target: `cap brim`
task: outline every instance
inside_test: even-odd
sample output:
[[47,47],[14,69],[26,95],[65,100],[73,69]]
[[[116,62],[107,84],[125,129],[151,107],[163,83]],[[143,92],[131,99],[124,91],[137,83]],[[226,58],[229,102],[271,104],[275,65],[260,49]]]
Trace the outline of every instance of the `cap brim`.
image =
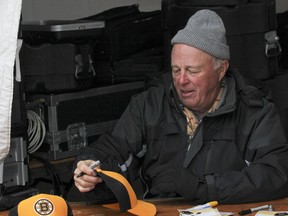
[[141,200],[137,200],[137,204],[134,208],[127,210],[129,212],[135,215],[142,216],[155,216],[157,211],[155,205],[152,204]]
[[[137,200],[137,204],[132,209],[128,209],[127,211],[135,215],[140,216],[155,216],[157,211],[156,206],[152,204],[141,200]],[[111,204],[106,204],[102,206],[104,207],[115,210],[119,211],[120,209],[119,203],[115,203]]]

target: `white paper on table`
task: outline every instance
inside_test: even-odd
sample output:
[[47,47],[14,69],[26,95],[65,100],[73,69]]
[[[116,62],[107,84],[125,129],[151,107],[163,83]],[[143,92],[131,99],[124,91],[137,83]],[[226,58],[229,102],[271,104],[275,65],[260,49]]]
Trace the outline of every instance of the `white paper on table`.
[[187,209],[178,209],[179,213],[179,216],[221,216],[220,211],[219,213],[218,209],[210,208],[206,208],[204,209],[199,210]]
[[276,213],[280,214],[278,213],[284,213],[288,214],[288,210],[286,211],[258,211],[255,216],[273,216],[278,214]]

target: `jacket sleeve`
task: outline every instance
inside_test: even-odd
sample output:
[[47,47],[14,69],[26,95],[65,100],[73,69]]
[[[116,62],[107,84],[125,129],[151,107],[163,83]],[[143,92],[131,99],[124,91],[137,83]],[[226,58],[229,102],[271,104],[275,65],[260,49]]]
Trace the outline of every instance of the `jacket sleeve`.
[[250,202],[275,199],[285,197],[287,196],[288,182],[288,146],[282,127],[279,115],[274,105],[267,102],[260,112],[256,112],[248,118],[246,118],[247,124],[241,129],[242,133],[241,136],[246,136],[246,140],[245,161],[247,165],[245,168],[239,171],[228,171],[221,174],[214,174],[206,176],[206,182],[208,190],[207,196],[207,200],[216,199],[221,203],[233,203]]
[[103,134],[97,141],[91,144],[80,153],[76,159],[74,163],[74,170],[78,161],[83,160],[89,159],[96,160],[100,160],[101,164],[101,168],[108,170],[112,170],[120,173],[126,177],[130,183],[134,181],[138,173],[139,169],[139,161],[141,157],[143,149],[143,134],[145,133],[143,125],[142,113],[141,109],[143,101],[145,97],[145,92],[144,92],[133,99],[132,99],[130,103],[121,117],[118,121],[112,133]]

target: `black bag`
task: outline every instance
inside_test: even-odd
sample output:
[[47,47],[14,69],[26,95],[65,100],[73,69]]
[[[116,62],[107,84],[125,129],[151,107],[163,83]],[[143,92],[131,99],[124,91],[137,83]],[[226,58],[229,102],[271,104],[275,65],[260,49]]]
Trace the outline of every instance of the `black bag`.
[[77,91],[87,89],[92,87],[95,71],[91,59],[94,42],[100,34],[104,26],[104,22],[99,21],[69,20],[46,20],[48,21],[23,22],[20,27],[21,31],[20,33],[23,40],[23,45],[19,54],[21,71],[23,75],[24,85],[24,91],[31,93],[52,93],[70,91]]
[[77,91],[91,88],[94,82],[95,72],[89,56],[89,45],[66,43],[61,43],[55,44],[47,43],[32,45],[24,42],[20,52],[21,70],[23,73],[24,91],[28,93],[55,93],[71,91]]
[[276,32],[276,17],[275,0],[228,0],[224,1],[210,0],[162,0],[163,23],[165,42],[165,64],[168,68],[170,64],[170,53],[171,49],[170,42],[172,38],[180,29],[184,28],[189,18],[197,11],[203,9],[210,9],[216,12],[222,19],[226,28],[226,34],[231,56],[230,63],[232,66],[237,67],[244,76],[265,80],[274,76],[278,71],[277,57],[281,52],[280,46]]
[[279,37],[279,41],[282,49],[282,52],[278,59],[279,61],[279,69],[288,69],[288,11],[284,11],[286,12],[278,13],[277,16],[277,32]]
[[157,10],[148,12],[140,12],[138,4],[128,6],[116,7],[105,11],[95,15],[83,18],[84,20],[105,21],[105,27],[102,34],[93,47],[93,64],[96,71],[95,84],[112,84],[139,80],[143,80],[148,76],[154,76],[163,71],[163,32],[161,27],[162,15],[161,11]]
[[118,60],[94,60],[95,67],[98,72],[96,75],[96,83],[102,83],[113,84],[125,82],[138,81],[142,80],[149,81],[147,80],[157,79],[163,72],[164,68],[163,47],[157,47],[159,48],[154,48],[142,51],[134,54],[126,58]]
[[266,88],[270,89],[272,96],[273,101],[277,108],[280,115],[286,137],[288,138],[288,100],[284,99],[288,97],[288,84],[287,86],[288,78],[288,71],[286,70],[281,70],[280,68],[280,72],[272,79],[265,80],[263,83],[265,84]]
[[140,12],[137,4],[136,5],[125,6],[113,8],[92,16],[83,18],[85,20],[105,21],[105,27],[102,34],[94,47],[94,54],[93,59],[97,60],[102,59],[117,60],[125,58],[133,54],[155,47],[163,46],[163,36],[161,26],[161,11],[159,10],[147,12]]

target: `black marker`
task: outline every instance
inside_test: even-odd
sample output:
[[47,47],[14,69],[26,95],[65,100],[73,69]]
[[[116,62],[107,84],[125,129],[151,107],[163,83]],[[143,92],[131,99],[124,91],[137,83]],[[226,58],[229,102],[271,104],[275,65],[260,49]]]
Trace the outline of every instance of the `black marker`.
[[245,210],[240,211],[239,214],[240,215],[250,214],[250,213],[261,210],[265,209],[269,209],[269,205],[263,205],[265,206],[261,206]]
[[[93,170],[95,167],[100,167],[100,161],[98,160],[96,161],[89,166],[89,168]],[[78,178],[86,174],[83,172],[82,172],[78,174],[77,177]]]

